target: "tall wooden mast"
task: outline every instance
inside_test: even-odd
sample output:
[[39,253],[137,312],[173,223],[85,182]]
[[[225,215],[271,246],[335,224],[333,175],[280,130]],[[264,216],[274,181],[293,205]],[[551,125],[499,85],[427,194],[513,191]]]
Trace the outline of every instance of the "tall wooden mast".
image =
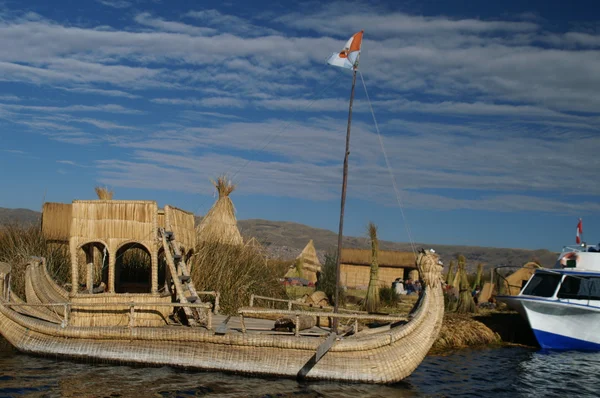
[[[336,265],[336,282],[335,293],[334,312],[338,313],[339,303],[340,275],[343,232],[344,213],[347,185],[348,161],[350,150],[350,139],[352,115],[352,111],[357,71],[357,63],[353,69],[353,78],[349,106],[349,111],[347,128],[345,154],[343,168],[343,177],[341,197],[341,205],[339,226]],[[333,329],[337,334],[338,324],[338,318],[333,318]]]

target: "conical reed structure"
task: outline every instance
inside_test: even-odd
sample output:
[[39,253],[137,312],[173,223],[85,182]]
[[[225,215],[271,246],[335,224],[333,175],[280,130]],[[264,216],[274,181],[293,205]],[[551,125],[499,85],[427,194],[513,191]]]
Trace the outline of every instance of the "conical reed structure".
[[235,208],[229,196],[235,189],[235,185],[224,175],[217,178],[216,181],[212,181],[218,193],[219,197],[196,228],[197,243],[216,243],[236,245],[242,245],[243,241],[242,237],[237,227],[237,221],[235,215]]
[[455,264],[453,260],[451,260],[449,264],[449,267],[448,272],[446,278],[446,283],[451,286],[454,280],[454,268]]
[[97,195],[99,200],[112,200],[114,192],[113,191],[108,189],[108,187],[104,187],[96,186],[95,191]]
[[370,312],[377,312],[379,305],[379,296],[378,273],[379,266],[378,265],[378,257],[379,245],[377,235],[377,226],[371,221],[368,226],[368,231],[371,241],[372,257],[370,273],[370,277],[367,294],[364,303],[364,310]]
[[458,313],[473,313],[477,311],[476,306],[471,294],[471,290],[468,281],[466,270],[466,260],[464,256],[460,255],[458,257],[458,268],[457,277],[454,281],[458,280],[459,290],[459,294],[457,306],[456,311]]

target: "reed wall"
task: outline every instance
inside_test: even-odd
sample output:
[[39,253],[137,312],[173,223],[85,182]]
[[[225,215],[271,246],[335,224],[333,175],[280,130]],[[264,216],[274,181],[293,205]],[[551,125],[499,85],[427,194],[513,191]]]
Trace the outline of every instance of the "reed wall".
[[[170,295],[158,296],[150,294],[82,294],[76,295],[71,298],[72,305],[69,324],[73,326],[87,327],[100,326],[128,326],[130,321],[130,308],[127,302],[144,303],[170,303],[171,299]],[[166,306],[150,306],[135,310],[135,326],[157,327],[166,325],[169,316],[172,311],[172,307]],[[95,308],[81,306],[81,304],[103,304]]]
[[158,229],[158,208],[155,201],[132,201],[96,200],[94,201],[74,201],[72,205],[72,217],[70,247],[72,262],[72,275],[73,287],[72,294],[78,294],[78,283],[82,281],[85,275],[80,275],[78,259],[79,248],[83,245],[92,242],[99,242],[108,248],[109,255],[109,262],[108,289],[111,293],[115,291],[115,263],[117,250],[125,244],[133,242],[143,245],[151,255],[152,277],[152,292],[157,292],[158,255],[157,233]]
[[[341,284],[349,288],[363,289],[367,289],[368,287],[370,276],[370,266],[362,265],[346,264],[342,263],[340,266],[340,278]],[[378,272],[379,287],[391,287],[392,282],[397,278],[405,278],[405,268],[384,266],[380,265]]]
[[[379,266],[396,267],[403,268],[410,267],[414,268],[416,259],[414,253],[408,252],[378,250],[378,262]],[[370,266],[372,258],[371,249],[360,249],[348,248],[346,249],[342,249],[341,259],[341,263],[345,264],[360,265],[368,265]]]
[[70,237],[70,233],[72,218],[72,205],[61,203],[47,202],[43,204],[42,215],[42,223],[41,227],[44,238],[48,241],[68,242]]
[[174,232],[176,240],[188,251],[194,248],[196,242],[195,223],[195,219],[193,213],[168,205],[164,207],[165,217],[165,227]]

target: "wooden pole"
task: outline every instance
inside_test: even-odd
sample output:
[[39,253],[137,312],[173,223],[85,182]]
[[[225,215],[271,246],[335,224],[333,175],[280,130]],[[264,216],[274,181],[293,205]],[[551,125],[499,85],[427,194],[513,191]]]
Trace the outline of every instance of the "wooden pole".
[[[347,185],[348,163],[350,143],[350,138],[352,115],[352,109],[355,90],[356,76],[357,72],[355,67],[353,73],[353,78],[349,106],[349,111],[347,128],[345,152],[343,170],[343,177],[341,199],[341,205],[338,238],[338,243],[336,265],[336,284],[335,293],[334,312],[337,313],[339,306],[340,269],[342,246],[344,211]],[[332,330],[337,333],[338,327],[338,318],[333,318],[333,326]]]

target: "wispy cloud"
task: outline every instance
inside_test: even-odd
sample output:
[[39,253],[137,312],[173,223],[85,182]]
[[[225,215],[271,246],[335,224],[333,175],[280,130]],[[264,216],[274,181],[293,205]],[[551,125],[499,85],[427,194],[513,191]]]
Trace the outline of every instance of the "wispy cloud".
[[122,0],[94,0],[97,2],[103,5],[114,8],[121,9],[127,8],[132,6],[132,4],[130,1]]
[[[34,85],[41,93],[34,99],[11,94],[0,95],[0,116],[4,123],[17,125],[53,140],[75,145],[95,145],[117,151],[122,158],[99,151],[96,158],[102,179],[116,186],[196,191],[211,190],[205,177],[198,177],[198,170],[214,175],[226,171],[239,171],[240,193],[275,192],[279,195],[312,200],[336,198],[347,113],[350,75],[324,66],[325,56],[339,48],[358,25],[366,30],[361,66],[395,174],[411,207],[439,209],[477,209],[556,212],[595,211],[600,188],[591,183],[600,168],[598,134],[600,118],[600,35],[594,32],[549,30],[543,19],[526,15],[491,19],[422,16],[389,10],[383,5],[362,5],[360,10],[329,2],[323,6],[299,6],[299,10],[269,19],[264,15],[245,17],[240,9],[229,14],[215,10],[180,10],[170,16],[136,10],[122,16],[119,27],[79,22],[58,22],[33,13],[0,19],[0,83]],[[394,198],[389,195],[387,172],[371,122],[370,108],[359,81],[354,109],[350,195],[387,204]],[[116,8],[132,7],[132,2],[99,0],[104,5]],[[568,181],[573,190],[557,192],[556,181]],[[459,189],[463,197],[451,195]]]

